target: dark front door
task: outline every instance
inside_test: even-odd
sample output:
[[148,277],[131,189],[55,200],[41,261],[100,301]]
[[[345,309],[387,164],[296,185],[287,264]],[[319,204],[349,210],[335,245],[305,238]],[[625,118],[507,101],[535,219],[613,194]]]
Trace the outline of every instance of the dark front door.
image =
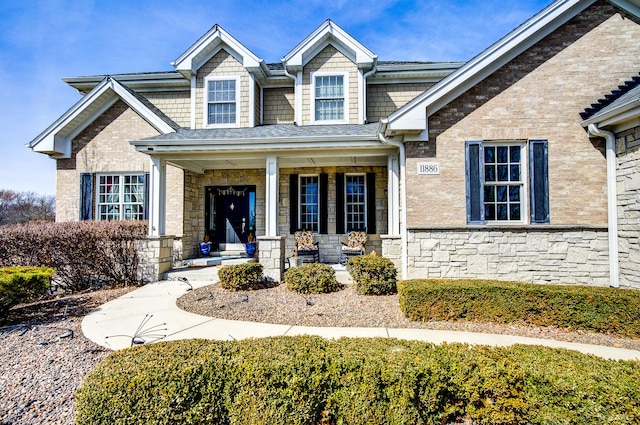
[[222,243],[247,243],[250,234],[255,238],[255,215],[256,193],[255,186],[212,186],[206,188],[205,217],[205,230],[212,242],[217,246]]

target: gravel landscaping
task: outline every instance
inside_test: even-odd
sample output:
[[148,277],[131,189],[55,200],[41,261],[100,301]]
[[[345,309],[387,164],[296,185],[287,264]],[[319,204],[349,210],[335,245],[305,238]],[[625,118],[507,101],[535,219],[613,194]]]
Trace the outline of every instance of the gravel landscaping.
[[118,288],[58,298],[14,308],[9,315],[11,326],[0,327],[0,425],[37,424],[73,424],[75,416],[74,403],[74,393],[84,378],[110,351],[95,344],[82,335],[81,322],[87,312],[136,288]]
[[398,295],[374,296],[359,295],[355,290],[354,285],[346,285],[342,290],[327,294],[302,295],[288,290],[285,285],[251,291],[243,291],[235,292],[223,289],[217,283],[190,292],[178,299],[177,305],[184,310],[207,316],[225,319],[250,321],[289,325],[331,327],[370,327],[438,329],[513,335],[537,338],[551,339],[640,350],[640,340],[634,339],[617,338],[612,336],[582,331],[574,332],[548,327],[543,328],[524,325],[504,326],[486,323],[460,322],[414,322],[407,320],[399,309]]

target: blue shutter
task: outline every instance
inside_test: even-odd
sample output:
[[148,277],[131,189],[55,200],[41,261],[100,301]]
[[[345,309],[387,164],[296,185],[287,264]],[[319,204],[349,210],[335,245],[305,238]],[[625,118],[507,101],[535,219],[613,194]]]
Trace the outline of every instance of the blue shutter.
[[344,196],[345,192],[344,173],[337,173],[335,177],[336,179],[336,234],[345,234],[345,213]]
[[328,234],[328,174],[322,172],[319,179],[319,212],[320,216],[319,231],[320,234]]
[[149,220],[149,200],[150,202],[149,193],[149,189],[150,191],[149,185],[150,173],[144,173],[143,177],[144,179],[144,198],[143,215],[143,219],[145,220]]
[[289,194],[290,210],[290,233],[292,234],[297,231],[299,226],[298,221],[298,174],[292,174],[289,176],[290,180]]
[[548,144],[546,140],[533,140],[529,142],[530,198],[530,219],[531,223],[540,224],[546,224],[550,223],[549,203],[548,161]]
[[366,230],[368,234],[376,234],[376,189],[375,185],[376,179],[376,173],[367,173],[366,178],[366,193],[367,215],[367,228]]
[[93,220],[93,197],[94,173],[81,173],[80,178],[80,209],[79,220]]
[[483,167],[483,146],[481,141],[466,141],[466,194],[467,224],[485,224],[483,201],[483,175],[482,171]]

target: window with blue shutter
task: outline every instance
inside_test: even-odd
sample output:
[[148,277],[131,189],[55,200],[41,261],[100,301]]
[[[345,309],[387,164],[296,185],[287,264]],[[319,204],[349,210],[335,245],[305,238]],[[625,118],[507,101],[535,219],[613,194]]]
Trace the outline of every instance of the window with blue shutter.
[[545,224],[550,222],[549,206],[548,157],[548,144],[546,140],[532,140],[529,144],[529,172],[530,176],[529,180],[530,186],[530,215],[531,223]]

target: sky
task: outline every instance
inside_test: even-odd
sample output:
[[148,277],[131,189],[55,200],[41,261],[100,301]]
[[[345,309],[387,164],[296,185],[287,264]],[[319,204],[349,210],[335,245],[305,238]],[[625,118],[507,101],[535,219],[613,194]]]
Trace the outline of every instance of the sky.
[[205,1],[191,0],[32,0],[26,1],[0,0],[0,126],[3,130],[0,142],[2,161],[0,168],[0,188],[22,192],[29,191],[44,195],[55,195],[55,161],[24,147],[80,99],[80,94],[61,80],[65,77],[172,70],[171,62],[217,23],[266,63],[277,62],[324,21],[329,18],[377,55],[379,60],[452,61],[467,61],[544,8],[552,0],[379,0],[368,2],[345,0],[284,0],[264,1],[230,0]]

